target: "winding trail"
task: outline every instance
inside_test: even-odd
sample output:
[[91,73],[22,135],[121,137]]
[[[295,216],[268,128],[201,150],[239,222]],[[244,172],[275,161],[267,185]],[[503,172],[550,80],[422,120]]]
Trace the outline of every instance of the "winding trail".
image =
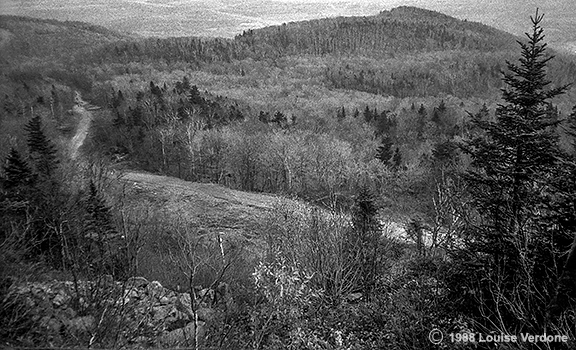
[[78,158],[80,148],[83,144],[85,140],[89,130],[93,117],[91,111],[100,108],[88,104],[88,103],[83,100],[80,93],[76,91],[75,96],[75,104],[73,108],[74,113],[80,116],[80,120],[78,124],[76,132],[71,141],[70,146],[70,154],[72,159],[75,160]]

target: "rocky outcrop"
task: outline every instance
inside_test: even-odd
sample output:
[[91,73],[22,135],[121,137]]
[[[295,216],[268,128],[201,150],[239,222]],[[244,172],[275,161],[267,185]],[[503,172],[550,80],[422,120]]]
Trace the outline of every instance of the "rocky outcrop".
[[168,347],[191,346],[203,339],[207,325],[214,320],[217,313],[214,299],[199,296],[218,295],[226,306],[233,302],[230,296],[221,294],[229,292],[227,286],[222,284],[213,290],[205,289],[199,290],[193,303],[189,293],[179,293],[163,287],[157,280],[150,282],[140,276],[123,283],[114,281],[110,278],[104,278],[96,282],[83,281],[76,283],[69,281],[41,282],[17,284],[11,286],[5,298],[27,310],[26,318],[35,326],[34,332],[36,340],[59,346],[75,341],[78,345],[104,347],[115,346],[134,347]]

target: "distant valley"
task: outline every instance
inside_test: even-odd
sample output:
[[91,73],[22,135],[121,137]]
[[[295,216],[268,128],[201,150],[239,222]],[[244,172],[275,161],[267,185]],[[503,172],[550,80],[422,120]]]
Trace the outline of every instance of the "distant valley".
[[549,45],[572,52],[576,52],[576,2],[569,0],[518,1],[426,0],[387,0],[383,1],[367,0],[348,0],[344,1],[332,0],[277,0],[273,1],[251,0],[224,0],[207,2],[194,0],[121,0],[117,1],[101,0],[80,1],[76,0],[4,0],[0,6],[0,14],[22,15],[41,18],[82,21],[98,24],[112,29],[144,36],[170,37],[177,36],[232,37],[246,30],[284,23],[325,17],[374,15],[381,11],[402,5],[414,6],[438,11],[457,18],[480,22],[520,36],[528,26],[528,17],[533,14],[538,6],[546,15],[545,23]]

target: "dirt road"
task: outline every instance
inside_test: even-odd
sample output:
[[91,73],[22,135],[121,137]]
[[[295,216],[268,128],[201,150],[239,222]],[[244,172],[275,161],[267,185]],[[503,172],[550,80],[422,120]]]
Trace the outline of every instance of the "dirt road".
[[78,158],[80,148],[83,144],[85,140],[89,130],[93,116],[91,110],[95,110],[99,107],[92,106],[83,100],[80,93],[76,92],[75,100],[75,104],[73,108],[73,112],[80,117],[76,132],[71,141],[70,146],[70,154],[72,159],[75,160]]

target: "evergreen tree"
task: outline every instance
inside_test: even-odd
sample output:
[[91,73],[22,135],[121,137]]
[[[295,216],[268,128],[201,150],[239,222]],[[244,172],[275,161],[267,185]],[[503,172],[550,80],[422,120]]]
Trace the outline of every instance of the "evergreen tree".
[[28,137],[27,141],[30,157],[34,163],[36,172],[40,175],[46,177],[50,177],[56,168],[58,163],[56,156],[56,148],[52,142],[46,137],[43,131],[40,117],[36,116],[31,119],[25,127],[25,129],[28,133]]
[[384,137],[382,140],[381,145],[378,147],[376,157],[378,159],[385,164],[388,164],[393,155],[392,148],[393,144],[389,137]]
[[183,79],[182,83],[182,87],[183,91],[187,91],[190,90],[191,86],[189,78],[186,76],[184,76]]
[[271,120],[270,113],[268,112],[260,111],[258,118],[260,122],[268,124]]
[[139,126],[143,125],[144,121],[144,111],[143,107],[139,104],[133,109],[129,109],[130,115],[128,126],[132,127],[133,126]]
[[352,217],[353,231],[349,241],[350,245],[348,251],[348,259],[351,263],[355,264],[360,276],[360,284],[365,299],[370,301],[377,275],[377,266],[378,244],[381,230],[377,215],[378,210],[375,204],[374,196],[368,188],[364,187],[360,189],[352,210]]
[[421,117],[425,117],[427,114],[425,106],[422,104],[421,104],[417,112]]
[[368,123],[370,123],[371,122],[373,118],[373,114],[369,107],[367,106],[366,106],[363,114],[365,122]]
[[205,101],[204,100],[201,96],[197,86],[193,85],[190,89],[190,92],[188,98],[189,102],[194,105],[204,105]]
[[346,118],[346,112],[344,107],[342,106],[337,112],[337,119],[340,121]]
[[400,168],[402,161],[402,157],[400,151],[398,147],[396,147],[392,161],[393,168],[394,170],[398,170]]
[[115,248],[112,244],[118,235],[116,230],[113,225],[110,210],[101,196],[93,182],[94,181],[90,181],[88,190],[88,194],[84,206],[86,211],[86,215],[83,221],[84,225],[83,234],[88,240],[93,261],[98,272],[103,273],[116,273],[119,271],[114,271],[114,262],[109,260],[114,258]]
[[[576,104],[567,119],[567,133],[572,139],[572,150],[563,154],[561,165],[551,182],[559,190],[556,196],[552,200],[551,206],[554,208],[554,215],[551,219],[552,223],[558,225],[567,232],[576,232]],[[568,256],[563,266],[562,272],[554,297],[549,306],[549,315],[553,319],[559,316],[562,311],[571,308],[576,308],[576,234]]]
[[124,119],[124,118],[119,111],[116,111],[116,116],[113,121],[113,125],[117,127],[125,125],[126,123]]
[[437,108],[438,112],[441,113],[441,114],[445,112],[447,108],[446,107],[444,100],[442,99],[438,107]]
[[545,57],[546,44],[542,43],[544,36],[540,24],[543,18],[537,12],[535,17],[531,17],[533,26],[527,43],[519,42],[522,53],[519,65],[507,62],[509,73],[504,74],[505,87],[502,91],[504,103],[497,107],[495,122],[474,118],[473,123],[485,134],[468,142],[464,149],[471,157],[473,169],[466,176],[474,206],[479,216],[478,221],[467,229],[467,250],[474,254],[482,268],[475,270],[484,275],[476,277],[483,282],[476,286],[480,291],[478,309],[482,307],[484,312],[499,312],[485,321],[520,330],[535,330],[542,321],[545,307],[557,276],[558,252],[568,247],[571,240],[553,227],[546,227],[546,219],[549,213],[546,206],[548,198],[554,195],[548,181],[557,164],[557,159],[560,154],[557,135],[553,131],[555,123],[547,112],[549,100],[565,91],[567,87],[549,88],[545,70],[548,61],[553,57]]
[[4,189],[10,190],[19,186],[23,185],[25,186],[31,184],[33,179],[31,170],[26,162],[21,157],[19,153],[16,149],[12,148],[6,159],[5,163],[3,167],[4,172],[3,185]]

